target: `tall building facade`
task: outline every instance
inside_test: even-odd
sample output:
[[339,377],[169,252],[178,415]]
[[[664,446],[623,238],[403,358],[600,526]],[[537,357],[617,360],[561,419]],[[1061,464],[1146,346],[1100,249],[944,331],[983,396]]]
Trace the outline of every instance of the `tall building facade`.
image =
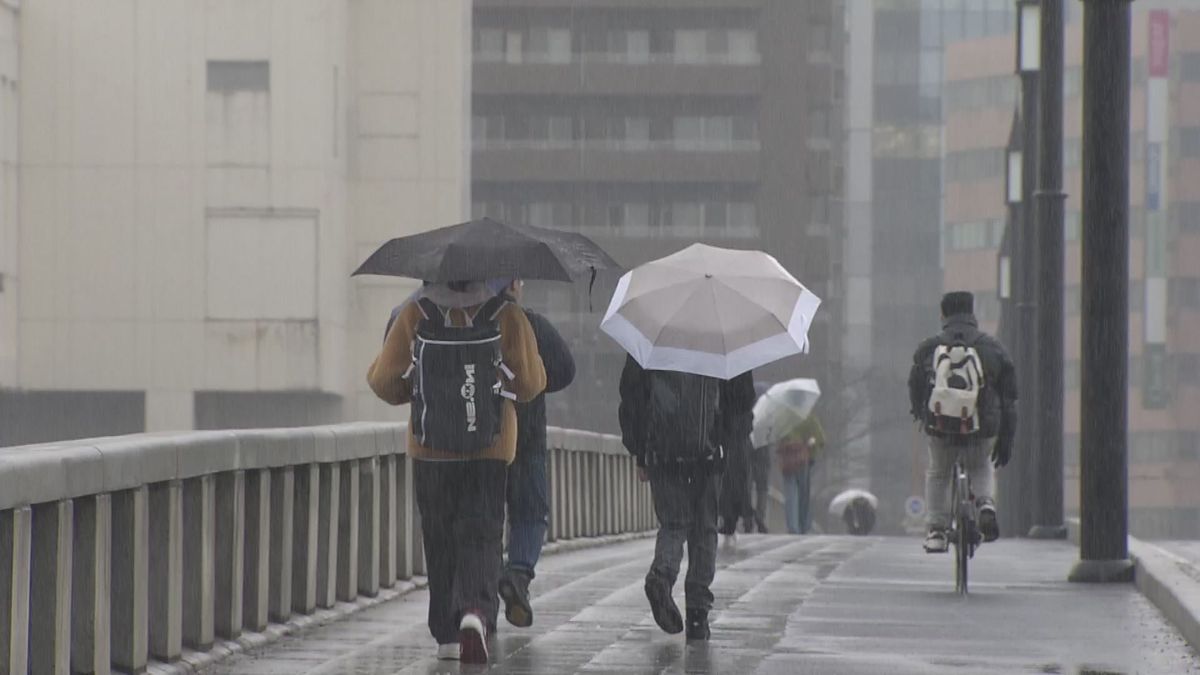
[[923,494],[921,464],[925,447],[909,417],[905,383],[914,346],[938,328],[938,306],[943,284],[940,262],[940,232],[943,176],[942,151],[943,82],[947,43],[1012,31],[1016,5],[1010,0],[857,0],[847,5],[847,136],[844,249],[846,288],[843,337],[848,394],[850,454],[861,459],[857,480],[867,484],[880,499],[881,529],[894,532],[903,518],[907,497]]
[[[766,249],[825,301],[812,332],[812,354],[757,373],[762,382],[809,374],[829,382],[838,378],[840,289],[841,71],[843,23],[841,1],[743,0],[476,0],[474,20],[472,175],[474,215],[577,231],[589,235],[629,268],[698,241],[729,247]],[[579,368],[575,386],[547,399],[551,423],[611,432],[616,427],[617,385],[624,359],[623,351],[597,329],[615,279],[601,279],[589,297],[587,285],[526,285],[527,305],[546,313],[572,345]]]
[[[1200,14],[1181,2],[1134,5],[1130,148],[1130,218],[1129,491],[1131,532],[1139,537],[1200,537],[1200,354]],[[974,289],[985,325],[994,326],[999,317],[997,257],[1005,222],[1005,150],[1019,87],[1012,73],[1012,35],[953,44],[948,50],[945,139],[946,182],[943,241],[945,287]],[[1078,508],[1081,235],[1088,224],[1081,222],[1082,41],[1078,21],[1067,27],[1064,81],[1064,183],[1066,187],[1065,411],[1066,508],[1074,513]]]
[[288,425],[398,416],[370,396],[363,374],[379,346],[388,313],[412,285],[383,279],[350,280],[355,264],[387,238],[463,219],[469,210],[470,1],[460,0],[257,0],[72,2],[68,0],[0,1],[0,120],[3,130],[0,222],[0,445],[146,430]]

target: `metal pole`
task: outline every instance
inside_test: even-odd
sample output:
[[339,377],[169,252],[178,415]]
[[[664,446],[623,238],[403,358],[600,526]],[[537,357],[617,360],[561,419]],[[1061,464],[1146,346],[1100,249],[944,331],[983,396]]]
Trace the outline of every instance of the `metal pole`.
[[[1009,202],[1007,207],[1008,215],[1007,230],[999,258],[1007,257],[1009,266],[1007,297],[1001,300],[1001,318],[999,328],[999,337],[1006,350],[1013,354],[1017,343],[1017,321],[1012,277],[1014,240],[1020,217],[1020,203]],[[1020,503],[1019,476],[1015,470],[1003,469],[997,472],[997,497],[1000,507],[997,514],[1001,533],[1013,533],[1021,531],[1017,528],[1019,509],[1015,506]],[[1014,115],[1014,133],[1019,119]],[[1018,465],[1015,461],[1007,466],[1014,468]]]
[[1022,86],[1022,197],[1020,207],[1021,216],[1013,262],[1018,321],[1017,326],[1018,343],[1016,363],[1019,389],[1017,438],[1014,450],[1014,471],[1017,475],[1019,500],[1008,508],[1016,509],[1017,533],[1028,533],[1033,524],[1033,502],[1037,469],[1035,462],[1038,445],[1036,423],[1038,407],[1036,380],[1038,370],[1037,289],[1036,279],[1038,244],[1034,222],[1033,194],[1036,180],[1038,85],[1039,74],[1035,71],[1023,70],[1020,75]]
[[1127,435],[1128,251],[1130,88],[1130,0],[1085,0],[1084,21],[1082,165],[1083,176],[1082,291],[1081,476],[1081,559],[1069,574],[1070,581],[1087,582],[1132,581],[1133,567],[1128,557],[1127,528]]
[[1063,515],[1063,371],[1064,349],[1063,295],[1065,234],[1064,230],[1063,145],[1063,0],[1041,0],[1039,121],[1040,135],[1037,146],[1038,186],[1035,196],[1037,239],[1039,243],[1037,316],[1039,365],[1037,387],[1038,391],[1037,448],[1035,461],[1034,518],[1029,537],[1059,540],[1066,537]]

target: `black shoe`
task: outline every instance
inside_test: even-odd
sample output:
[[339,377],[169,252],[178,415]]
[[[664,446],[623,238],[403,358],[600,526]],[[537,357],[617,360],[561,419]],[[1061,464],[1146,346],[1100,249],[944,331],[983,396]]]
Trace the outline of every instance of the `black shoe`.
[[682,632],[684,628],[682,616],[671,594],[670,586],[659,576],[655,574],[647,575],[645,583],[645,592],[657,625],[666,633],[675,634]]
[[979,515],[979,530],[983,537],[983,542],[993,542],[997,540],[1000,535],[995,507],[990,504],[985,504],[980,508]]
[[528,588],[531,580],[530,576],[520,571],[512,570],[506,570],[499,580],[498,588],[499,594],[505,605],[505,617],[510,624],[517,627],[526,628],[532,625],[533,619],[533,613],[529,598]]
[[708,622],[708,611],[704,610],[693,610],[689,609],[687,612],[686,641],[707,641],[710,637],[710,630]]

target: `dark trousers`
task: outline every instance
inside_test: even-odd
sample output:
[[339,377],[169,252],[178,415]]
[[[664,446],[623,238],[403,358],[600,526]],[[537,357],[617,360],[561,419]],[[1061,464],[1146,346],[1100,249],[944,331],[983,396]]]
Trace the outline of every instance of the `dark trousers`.
[[650,474],[650,483],[655,511],[660,524],[654,557],[649,574],[664,579],[671,588],[674,584],[680,571],[685,543],[688,551],[688,569],[685,581],[686,608],[707,611],[712,607],[713,595],[709,587],[715,575],[719,486],[720,476],[701,470],[693,472],[655,472]]
[[753,512],[756,526],[761,533],[766,531],[767,508],[769,499],[769,480],[771,460],[771,452],[769,446],[760,448],[754,448],[750,454],[750,470],[754,491],[754,497]]
[[[720,498],[720,533],[726,535],[736,533],[738,520],[751,514],[750,493],[749,457],[745,448],[734,447],[728,451],[725,470],[721,477]],[[751,530],[748,517],[746,530]]]
[[502,540],[504,521],[506,464],[498,460],[445,461],[414,461],[417,504],[420,512],[430,597],[428,619],[429,630],[439,644],[457,642],[459,623],[464,612],[477,611],[489,622],[498,612],[497,587],[502,558]]
[[545,451],[523,448],[518,452],[515,462],[508,467],[507,504],[509,525],[508,562],[509,569],[523,573],[532,578],[543,546],[547,530],[549,510],[549,491],[547,471],[547,455]]

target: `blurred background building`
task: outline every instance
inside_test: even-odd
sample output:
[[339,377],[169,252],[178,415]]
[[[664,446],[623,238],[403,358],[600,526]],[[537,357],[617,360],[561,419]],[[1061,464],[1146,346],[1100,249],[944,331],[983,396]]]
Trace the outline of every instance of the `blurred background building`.
[[[1136,537],[1200,537],[1200,337],[1200,11],[1188,9],[1190,3],[1137,3],[1133,7],[1130,251],[1129,460],[1130,529]],[[1005,225],[1005,151],[1019,87],[1012,73],[1013,37],[1007,36],[958,42],[947,49],[945,100],[944,286],[975,290],[983,322],[993,330],[999,317],[997,255]],[[1080,302],[1081,185],[1081,26],[1076,20],[1067,27],[1064,84],[1065,128],[1064,159],[1067,200],[1065,414],[1066,504],[1069,511],[1078,510]]]
[[[719,246],[766,249],[825,301],[812,332],[812,354],[756,373],[760,382],[812,375],[829,384],[840,380],[841,217],[844,21],[841,0],[639,0],[476,0],[473,35],[472,215],[579,231],[596,240],[629,268],[701,240]],[[551,424],[604,431],[616,430],[616,392],[625,353],[597,329],[616,279],[601,279],[589,300],[587,285],[527,285],[527,305],[546,313],[572,344],[579,370],[575,386],[547,399]]]
[[[915,345],[939,329],[938,304],[943,288],[940,254],[943,171],[942,132],[946,44],[1000,34],[1012,36],[1016,4],[1010,0],[858,0],[847,4],[849,40],[846,61],[846,86],[845,283],[842,335],[846,383],[843,409],[847,456],[856,464],[851,471],[856,481],[868,482],[880,501],[880,529],[893,532],[899,526],[907,497],[923,494],[924,441],[909,417],[906,381]],[[998,55],[989,61],[998,69],[1011,69],[1012,58]]]
[[348,278],[358,261],[387,237],[464,219],[469,211],[470,1],[464,0],[109,0],[98,2],[1,0],[0,5],[0,171],[0,445],[148,430],[306,424],[395,415],[366,391],[364,372],[379,345],[389,310],[407,291],[401,282]]

